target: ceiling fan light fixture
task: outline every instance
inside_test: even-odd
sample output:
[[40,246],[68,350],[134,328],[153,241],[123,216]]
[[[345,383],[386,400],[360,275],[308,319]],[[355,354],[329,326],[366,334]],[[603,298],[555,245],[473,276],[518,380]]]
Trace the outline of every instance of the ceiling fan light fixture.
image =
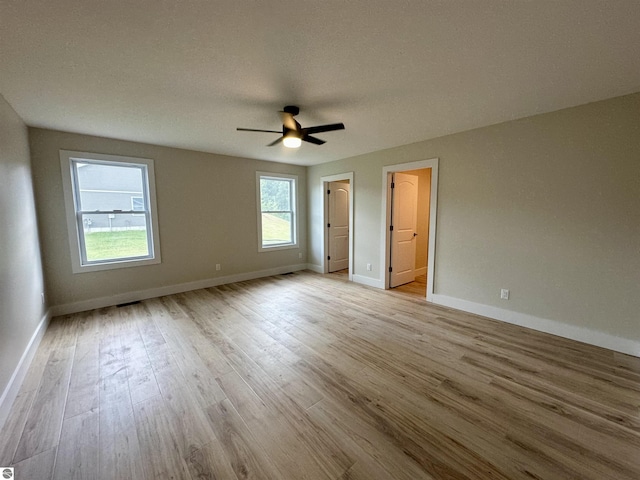
[[[283,111],[279,111],[282,122],[282,135],[274,141],[267,145],[268,148],[283,143],[285,147],[295,149],[300,147],[303,141],[309,143],[317,145],[323,145],[325,141],[312,135],[313,134],[338,130],[345,130],[344,123],[339,123],[320,125],[304,128],[293,118],[300,112],[298,106],[285,106]],[[260,132],[273,133],[280,133],[280,131],[260,129],[237,128],[238,131]]]
[[285,147],[292,148],[299,148],[301,145],[302,140],[298,136],[292,135],[288,136],[284,136],[283,143]]

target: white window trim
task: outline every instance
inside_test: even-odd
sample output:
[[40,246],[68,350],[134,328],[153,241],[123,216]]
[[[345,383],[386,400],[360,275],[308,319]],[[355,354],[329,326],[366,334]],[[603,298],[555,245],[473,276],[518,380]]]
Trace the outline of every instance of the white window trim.
[[[155,264],[161,264],[160,245],[155,184],[154,163],[152,159],[139,158],[74,151],[60,150],[60,158],[68,235],[71,257],[71,265],[73,273],[79,273],[100,271]],[[147,227],[151,232],[152,243],[151,247],[150,258],[138,259],[140,258],[118,260],[101,263],[94,263],[83,265],[81,260],[80,237],[77,220],[72,177],[73,173],[72,166],[72,160],[81,160],[83,159],[96,162],[102,162],[129,164],[144,164],[147,168],[148,191],[150,208],[149,223]]]
[[[299,248],[298,211],[298,176],[294,175],[268,172],[258,172],[256,174],[256,194],[257,214],[258,252],[263,252]],[[293,230],[293,243],[279,244],[271,246],[263,246],[262,237],[262,214],[261,203],[260,180],[262,178],[281,180],[293,180],[292,185],[293,189],[292,216],[292,220],[294,225]]]

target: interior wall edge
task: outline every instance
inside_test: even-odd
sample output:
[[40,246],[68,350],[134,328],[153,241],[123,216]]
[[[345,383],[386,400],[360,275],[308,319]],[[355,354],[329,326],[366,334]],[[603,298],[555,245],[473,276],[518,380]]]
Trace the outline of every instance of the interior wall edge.
[[18,394],[33,359],[52,317],[50,308],[45,314],[36,328],[11,377],[4,391],[0,397],[0,429],[1,431],[7,419],[14,401]]
[[65,315],[137,301],[206,288],[237,282],[250,280],[304,270],[308,268],[306,264],[282,265],[281,266],[263,270],[247,272],[220,277],[211,278],[178,284],[130,292],[76,302],[52,306],[51,313],[53,317]]
[[353,282],[357,283],[375,288],[384,289],[384,281],[378,278],[374,278],[357,274],[353,274]]
[[322,265],[312,264],[307,264],[307,269],[316,273],[322,274],[324,273]]
[[473,302],[439,294],[433,294],[433,303],[439,305],[486,317],[507,323],[558,336],[640,358],[640,342],[613,335],[605,332],[569,324],[554,320],[542,318],[522,313]]

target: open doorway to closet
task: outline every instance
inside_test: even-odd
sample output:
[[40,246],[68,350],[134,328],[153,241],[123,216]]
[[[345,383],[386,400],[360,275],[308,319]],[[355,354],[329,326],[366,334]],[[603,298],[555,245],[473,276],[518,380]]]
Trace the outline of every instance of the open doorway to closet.
[[383,233],[384,244],[382,250],[385,279],[384,283],[385,289],[395,288],[399,291],[431,300],[433,292],[436,217],[437,205],[437,191],[438,159],[421,161],[384,167],[383,172]]
[[323,187],[324,236],[323,247],[323,273],[329,273],[339,272],[347,276],[349,281],[353,281],[353,199],[354,195],[353,172],[322,177]]

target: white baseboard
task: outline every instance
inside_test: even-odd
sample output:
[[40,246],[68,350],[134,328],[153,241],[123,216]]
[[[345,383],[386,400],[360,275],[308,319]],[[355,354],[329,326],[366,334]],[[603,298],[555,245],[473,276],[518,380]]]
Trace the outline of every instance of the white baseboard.
[[384,289],[384,283],[380,279],[368,277],[361,275],[353,274],[353,282],[377,288]]
[[49,323],[51,316],[51,312],[49,309],[45,314],[36,328],[11,377],[7,385],[0,398],[0,430],[2,429],[16,397],[25,378],[27,372]]
[[60,305],[54,306],[51,310],[52,316],[64,315],[136,301],[168,295],[226,284],[271,276],[303,270],[308,268],[307,264],[296,264],[263,270],[212,278],[191,282],[124,293],[116,295]]
[[323,265],[307,264],[306,268],[309,270],[314,271],[312,272],[323,274],[324,272]]
[[620,337],[603,332],[578,326],[521,313],[438,294],[434,294],[432,298],[433,303],[444,306],[487,317],[508,323],[555,335],[630,355],[640,357],[640,342]]

